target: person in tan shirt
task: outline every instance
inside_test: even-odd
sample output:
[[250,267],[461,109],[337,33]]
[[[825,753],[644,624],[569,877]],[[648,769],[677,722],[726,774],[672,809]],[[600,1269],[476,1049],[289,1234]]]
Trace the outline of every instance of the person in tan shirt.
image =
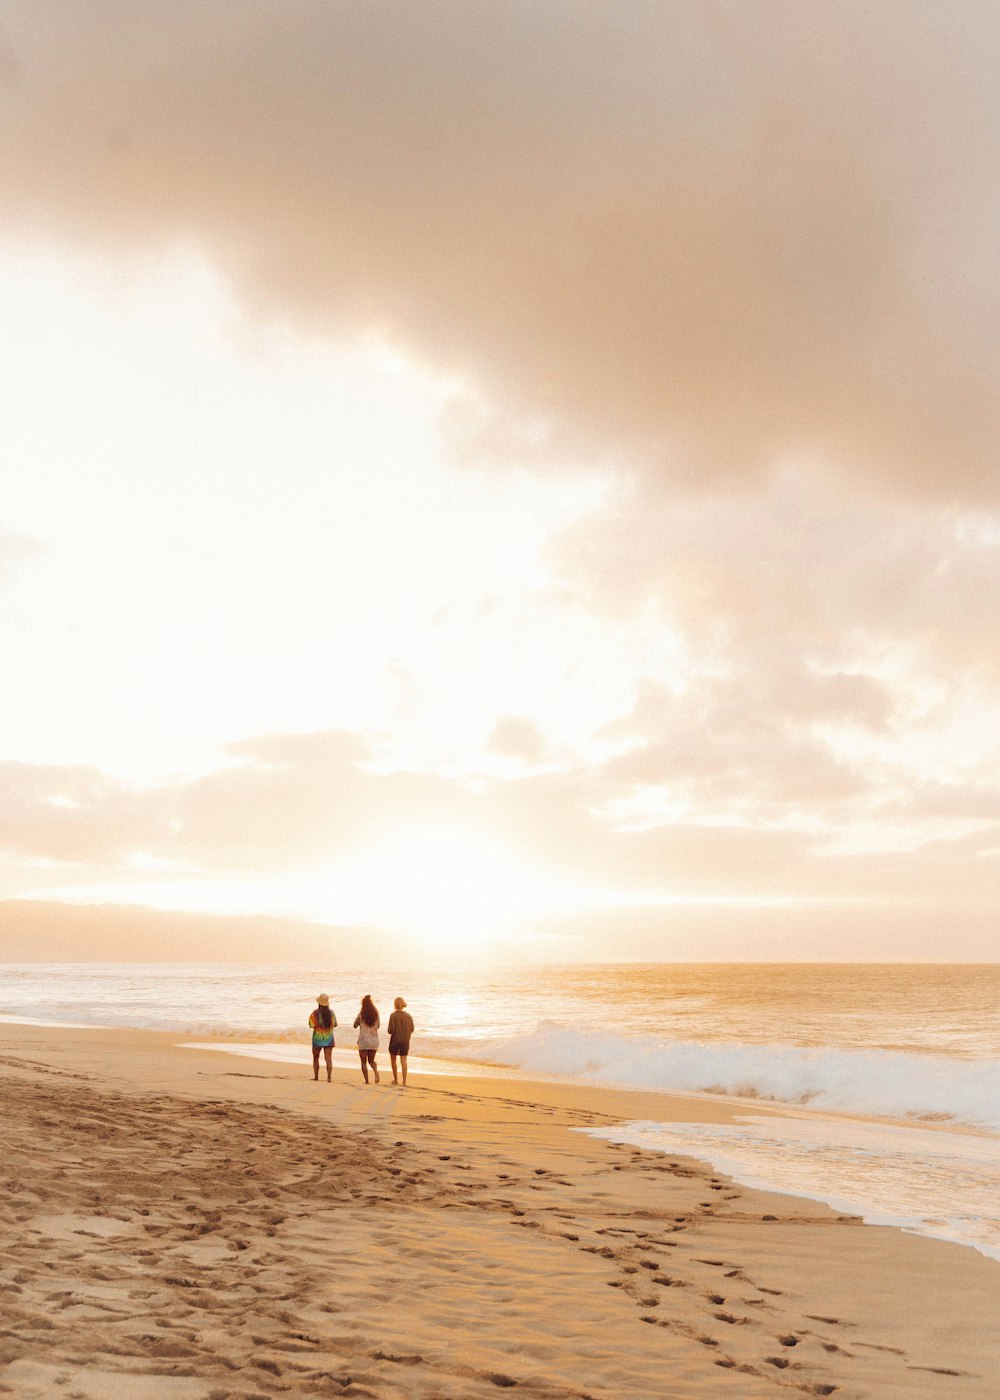
[[388,1021],[389,1047],[393,1084],[398,1084],[397,1069],[397,1056],[400,1062],[403,1087],[407,1082],[407,1060],[411,1038],[414,1028],[413,1017],[405,1010],[407,1002],[401,997],[395,997],[394,1010]]

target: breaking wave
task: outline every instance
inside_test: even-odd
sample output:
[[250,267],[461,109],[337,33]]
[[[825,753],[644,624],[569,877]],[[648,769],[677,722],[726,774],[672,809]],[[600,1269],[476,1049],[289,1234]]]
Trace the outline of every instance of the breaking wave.
[[545,1021],[531,1034],[464,1050],[468,1058],[492,1060],[528,1073],[568,1076],[581,1081],[647,1090],[708,1092],[857,1114],[963,1124],[1000,1132],[1000,1059],[974,1059],[886,1050],[720,1042],[668,1042],[660,1038],[581,1031]]

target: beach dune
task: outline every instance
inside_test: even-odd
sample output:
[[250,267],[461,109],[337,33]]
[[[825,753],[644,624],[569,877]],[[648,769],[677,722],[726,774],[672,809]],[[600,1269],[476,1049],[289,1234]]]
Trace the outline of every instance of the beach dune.
[[575,1130],[607,1127],[634,1116],[725,1115],[727,1105],[494,1079],[434,1078],[400,1092],[363,1085],[337,1070],[332,1085],[312,1083],[306,1058],[301,1070],[181,1047],[175,1036],[0,1026],[3,1156],[0,1171],[0,1392],[24,1400],[261,1400],[265,1397],[481,1398],[508,1391],[541,1400],[649,1400],[837,1395],[842,1400],[995,1399],[1000,1392],[1000,1266],[962,1247],[863,1224],[808,1201],[747,1190],[696,1161],[616,1145]]

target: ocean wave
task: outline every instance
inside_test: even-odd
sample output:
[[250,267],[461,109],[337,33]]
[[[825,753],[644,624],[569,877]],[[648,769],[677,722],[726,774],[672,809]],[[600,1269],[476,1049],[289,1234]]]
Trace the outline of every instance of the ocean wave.
[[580,1081],[648,1090],[708,1092],[865,1115],[964,1124],[1000,1133],[1000,1060],[963,1058],[888,1050],[719,1042],[671,1042],[655,1037],[580,1030],[544,1021],[532,1034],[463,1048],[463,1057],[504,1063],[524,1072],[571,1077]]

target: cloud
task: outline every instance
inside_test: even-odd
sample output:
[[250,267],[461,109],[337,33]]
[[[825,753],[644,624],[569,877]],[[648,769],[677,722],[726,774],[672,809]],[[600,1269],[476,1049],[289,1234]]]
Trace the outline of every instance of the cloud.
[[23,563],[41,552],[42,546],[35,540],[0,529],[0,588],[10,587]]
[[922,818],[955,818],[977,824],[984,823],[991,829],[1000,829],[1000,789],[995,778],[1000,777],[994,770],[994,780],[992,784],[960,782],[920,784],[901,796],[891,806],[890,810],[904,816]]
[[[567,532],[554,550],[553,565],[583,607],[619,623],[651,609],[673,636],[683,664],[648,690],[646,705],[677,733],[700,726],[709,750],[783,729],[829,740],[839,730],[866,763],[880,746],[888,752],[906,732],[936,746],[939,761],[959,766],[982,760],[992,749],[988,734],[1000,709],[1000,668],[995,638],[1000,622],[1000,529],[989,514],[841,497],[807,473],[783,472],[763,491],[704,495],[698,499],[663,501],[647,492],[623,493],[614,506]],[[623,717],[611,736],[628,739],[629,721]],[[634,723],[643,725],[641,702]]]
[[[614,921],[625,908],[663,910],[705,900],[720,926],[733,906],[797,907],[808,920],[812,908],[843,905],[845,927],[858,917],[855,908],[980,910],[1000,899],[1000,828],[995,807],[979,796],[950,803],[932,789],[910,805],[876,772],[866,776],[821,754],[797,759],[782,786],[783,758],[762,762],[759,753],[717,752],[684,765],[665,737],[637,750],[635,765],[620,759],[510,778],[379,770],[373,746],[362,737],[333,731],[308,735],[269,735],[233,746],[223,767],[201,777],[136,789],[90,769],[6,765],[0,776],[0,896],[107,900],[190,910],[215,907],[219,889],[233,907],[296,915],[306,908],[295,881],[369,860],[388,841],[448,832],[578,890],[580,908],[598,902]],[[684,811],[636,808],[652,780],[682,792]],[[337,918],[337,881],[332,875],[323,890],[329,918]],[[647,701],[643,721],[653,727],[656,707]]]
[[545,749],[544,737],[533,722],[523,717],[503,716],[497,720],[487,741],[487,749],[501,756],[517,759],[526,764],[535,764],[542,760]]
[[9,761],[0,763],[0,850],[22,859],[82,864],[112,862],[138,847],[147,847],[168,838],[169,826],[151,796],[114,780],[95,768],[78,765],[41,765]]
[[411,823],[470,824],[477,806],[468,785],[429,774],[372,771],[372,746],[362,737],[338,730],[309,735],[269,735],[232,745],[223,753],[224,765],[197,778],[137,786],[81,766],[0,763],[0,849],[22,859],[94,867],[90,878],[100,879],[138,854],[190,873],[248,873],[309,868],[338,853],[356,851],[386,831]]
[[639,787],[663,785],[701,815],[752,814],[759,820],[764,814],[787,813],[789,808],[828,813],[831,804],[872,791],[872,776],[846,761],[839,761],[834,751],[805,727],[792,726],[761,697],[735,698],[728,686],[708,684],[679,702],[671,698],[664,701],[659,723],[634,732],[637,745],[603,766],[604,781]]
[[664,500],[648,490],[622,491],[605,509],[567,531],[553,549],[553,563],[591,608],[616,617],[630,614],[655,595],[668,622],[688,631],[698,630],[710,647],[721,635],[747,644],[779,639],[782,645],[821,642],[838,635],[848,642],[860,631],[876,632],[986,658],[983,639],[1000,619],[1000,526],[994,513],[875,500],[864,492],[848,497],[805,469],[779,472],[766,489],[706,493],[693,500]]
[[756,477],[793,453],[924,498],[997,501],[999,279],[994,252],[1000,99],[992,64],[1000,25],[993,7],[848,3],[655,6],[643,0],[515,0],[499,6],[436,0],[417,6],[262,0],[150,0],[13,0],[6,8],[2,215],[9,226],[98,248],[109,257],[182,243],[200,246],[236,285],[252,312],[334,335],[376,332],[472,385],[485,404],[480,433],[528,421],[522,443],[548,429],[561,448],[644,465],[653,480],[707,485]]
[[[565,533],[553,562],[583,605],[617,623],[652,613],[674,637],[678,665],[650,669],[631,706],[606,727],[602,736],[615,750],[594,778],[596,807],[612,822],[638,829],[744,826],[807,837],[789,866],[764,860],[773,889],[817,890],[903,888],[898,871],[930,897],[932,870],[951,888],[960,867],[977,889],[987,879],[985,854],[954,844],[987,829],[995,813],[999,773],[1000,678],[995,638],[1000,622],[1000,532],[987,514],[865,498],[846,499],[807,473],[780,473],[765,491],[713,492],[696,499],[665,501],[646,489],[620,495],[614,507]],[[927,851],[924,867],[910,871],[902,852]],[[951,853],[947,861],[929,857],[938,842]]]

